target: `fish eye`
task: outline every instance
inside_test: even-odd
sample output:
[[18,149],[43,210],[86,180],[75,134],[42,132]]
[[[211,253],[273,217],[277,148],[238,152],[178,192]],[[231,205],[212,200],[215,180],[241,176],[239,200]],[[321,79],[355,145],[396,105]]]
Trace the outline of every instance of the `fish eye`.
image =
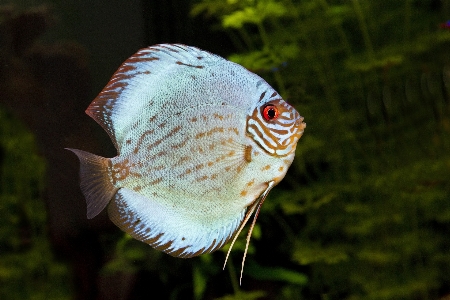
[[270,121],[275,119],[278,118],[279,113],[278,109],[275,105],[271,104],[267,104],[263,109],[263,113],[262,111],[263,116],[266,121]]

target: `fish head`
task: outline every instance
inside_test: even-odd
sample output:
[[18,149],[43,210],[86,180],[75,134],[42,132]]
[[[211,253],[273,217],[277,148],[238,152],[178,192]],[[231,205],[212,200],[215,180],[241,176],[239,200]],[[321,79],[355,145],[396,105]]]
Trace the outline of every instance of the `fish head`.
[[304,131],[306,125],[303,121],[303,117],[289,104],[280,97],[277,92],[272,91],[270,97],[266,97],[267,91],[261,94],[260,99],[252,109],[247,116],[246,131],[247,135],[268,155],[278,157],[293,156],[296,148],[297,143]]

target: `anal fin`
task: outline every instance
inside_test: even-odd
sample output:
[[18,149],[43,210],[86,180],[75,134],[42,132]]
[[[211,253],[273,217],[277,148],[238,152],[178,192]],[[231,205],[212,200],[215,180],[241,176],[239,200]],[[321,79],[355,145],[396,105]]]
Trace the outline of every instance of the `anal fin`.
[[176,257],[188,258],[202,254],[211,252],[221,247],[227,242],[241,222],[243,217],[243,213],[225,222],[218,222],[207,227],[188,217],[189,216],[173,207],[164,204],[166,200],[160,196],[154,195],[149,198],[133,191],[127,188],[120,188],[115,195],[113,200],[108,207],[108,211],[111,221],[123,231],[129,234],[134,238],[148,244],[154,248]]

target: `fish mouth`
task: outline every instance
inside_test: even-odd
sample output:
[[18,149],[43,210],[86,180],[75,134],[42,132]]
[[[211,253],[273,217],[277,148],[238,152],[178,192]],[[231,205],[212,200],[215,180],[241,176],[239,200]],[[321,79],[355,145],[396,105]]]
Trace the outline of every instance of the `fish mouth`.
[[302,136],[306,127],[306,123],[302,121],[304,121],[304,117],[300,116],[297,112],[298,116],[296,119],[294,124],[290,130],[292,133],[285,141],[275,152],[277,156],[286,156],[290,155],[295,152],[297,144],[299,140]]
[[298,140],[302,135],[306,127],[306,123],[304,121],[304,117],[300,116],[295,122],[296,134],[299,134]]

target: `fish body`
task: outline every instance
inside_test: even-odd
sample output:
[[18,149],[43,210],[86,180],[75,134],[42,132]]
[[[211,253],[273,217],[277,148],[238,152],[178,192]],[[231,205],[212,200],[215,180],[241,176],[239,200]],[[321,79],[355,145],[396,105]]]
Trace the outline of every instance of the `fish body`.
[[257,213],[266,195],[285,175],[294,158],[297,143],[306,125],[297,111],[283,100],[277,92],[262,79],[239,65],[194,47],[174,44],[162,44],[140,50],[123,63],[107,85],[87,109],[86,113],[101,125],[110,136],[118,152],[117,157],[105,158],[79,150],[71,149],[80,159],[81,189],[87,201],[87,217],[93,218],[107,207],[110,219],[120,228],[135,238],[171,255],[179,257],[190,257],[213,251],[221,247],[243,227],[253,212]]

